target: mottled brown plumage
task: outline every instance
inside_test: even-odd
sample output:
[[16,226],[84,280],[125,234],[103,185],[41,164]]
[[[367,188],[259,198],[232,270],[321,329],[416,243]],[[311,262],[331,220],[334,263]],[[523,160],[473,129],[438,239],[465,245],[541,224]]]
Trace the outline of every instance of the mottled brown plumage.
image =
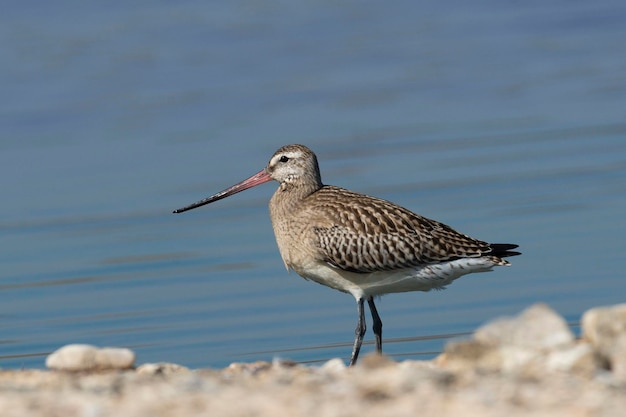
[[459,233],[444,224],[425,218],[387,201],[332,186],[324,186],[301,201],[303,206],[318,208],[316,215],[330,223],[326,227],[316,226],[311,227],[317,245],[326,261],[342,269],[363,273],[404,268],[435,262],[446,261],[463,257],[479,257],[492,251],[488,244]]
[[459,277],[468,273],[489,271],[492,267],[510,264],[502,258],[519,254],[511,250],[518,246],[510,244],[490,244],[457,232],[449,226],[421,216],[391,202],[333,186],[323,185],[316,155],[303,145],[287,145],[276,151],[263,171],[217,194],[177,211],[181,212],[212,202],[273,179],[280,183],[270,202],[270,214],[278,246],[286,268],[292,269],[305,278],[353,295],[358,302],[359,318],[350,364],[356,363],[365,330],[363,302],[367,299],[373,318],[377,350],[382,352],[382,324],[374,303],[374,296],[395,292],[426,291],[444,287]]

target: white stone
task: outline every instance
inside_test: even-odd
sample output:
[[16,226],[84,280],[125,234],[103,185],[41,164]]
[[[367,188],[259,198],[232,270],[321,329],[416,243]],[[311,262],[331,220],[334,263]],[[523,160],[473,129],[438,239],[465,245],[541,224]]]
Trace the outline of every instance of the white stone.
[[139,374],[164,375],[168,375],[179,372],[187,372],[190,370],[188,368],[177,364],[160,362],[161,363],[151,363],[143,364],[137,367],[136,372]]
[[614,306],[593,308],[587,311],[582,318],[582,332],[583,338],[589,342],[603,360],[608,362],[610,368],[614,375],[622,380],[626,380],[626,304],[622,304]]
[[342,359],[338,358],[334,358],[324,363],[320,368],[321,370],[330,374],[335,374],[343,372],[348,368],[345,363]]
[[51,369],[59,370],[72,371],[104,370],[109,369],[125,369],[132,368],[135,360],[135,354],[131,350],[123,348],[104,348],[100,349],[94,346],[85,344],[69,344],[57,350],[48,356],[46,360],[46,366]]
[[506,345],[498,348],[494,352],[500,360],[500,371],[513,373],[527,370],[533,365],[539,361],[541,357],[539,353],[535,350],[517,346]]
[[550,349],[574,343],[574,335],[563,318],[545,304],[535,304],[525,310],[517,316],[512,318],[503,318],[490,322],[476,330],[474,336],[477,341],[492,345],[508,345],[536,349]]
[[591,309],[584,313],[582,320],[582,334],[583,338],[589,341],[603,355],[610,356],[615,347],[616,343],[620,339],[626,337],[626,304],[607,307],[600,307]]
[[578,343],[570,347],[550,352],[545,360],[546,368],[550,370],[566,372],[576,372],[581,374],[590,375],[596,370],[596,363],[594,353],[591,347],[588,343]]

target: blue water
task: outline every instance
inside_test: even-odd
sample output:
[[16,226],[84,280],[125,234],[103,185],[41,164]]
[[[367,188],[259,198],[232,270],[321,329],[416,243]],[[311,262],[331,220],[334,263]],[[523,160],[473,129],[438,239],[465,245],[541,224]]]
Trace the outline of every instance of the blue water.
[[577,2],[340,2],[199,2],[108,4],[33,1],[8,3],[0,16],[0,184],[0,367],[43,367],[46,354],[68,342],[132,347],[140,362],[167,361],[194,367],[221,367],[233,361],[267,360],[277,356],[308,362],[349,356],[357,310],[353,298],[286,273],[276,247],[266,205],[276,185],[265,185],[207,207],[174,216],[171,211],[220,190],[260,170],[277,147],[298,141],[318,153],[324,181],[385,198],[486,241],[519,243],[524,256],[512,258],[513,267],[462,278],[445,291],[384,296],[378,303],[384,325],[385,351],[398,357],[424,358],[441,349],[447,335],[469,332],[494,316],[514,314],[534,302],[547,302],[573,323],[590,307],[626,301],[623,268],[626,198],[626,4],[619,1]]

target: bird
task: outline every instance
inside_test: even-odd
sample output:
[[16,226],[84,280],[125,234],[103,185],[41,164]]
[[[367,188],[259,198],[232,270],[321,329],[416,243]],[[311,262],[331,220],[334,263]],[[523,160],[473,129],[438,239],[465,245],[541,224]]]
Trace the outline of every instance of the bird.
[[424,217],[389,201],[323,183],[316,155],[307,147],[298,143],[280,147],[270,159],[266,167],[252,176],[211,196],[174,211],[180,213],[217,201],[258,185],[274,180],[279,184],[269,203],[270,216],[279,251],[286,268],[306,279],[352,295],[357,303],[358,318],[349,366],[356,364],[366,330],[364,302],[368,304],[371,313],[376,352],[382,355],[382,322],[375,304],[375,298],[390,293],[443,289],[459,277],[470,273],[491,271],[493,267],[511,265],[504,258],[519,255],[516,244],[491,244],[458,232],[446,224]]

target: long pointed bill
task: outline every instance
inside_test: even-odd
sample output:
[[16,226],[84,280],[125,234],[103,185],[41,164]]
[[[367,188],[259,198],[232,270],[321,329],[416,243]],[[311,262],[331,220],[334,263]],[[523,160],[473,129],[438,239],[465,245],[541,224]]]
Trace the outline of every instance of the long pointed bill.
[[272,180],[271,177],[264,169],[253,176],[207,198],[203,199],[185,207],[173,211],[173,213],[180,213],[205,205],[222,199],[245,190]]

